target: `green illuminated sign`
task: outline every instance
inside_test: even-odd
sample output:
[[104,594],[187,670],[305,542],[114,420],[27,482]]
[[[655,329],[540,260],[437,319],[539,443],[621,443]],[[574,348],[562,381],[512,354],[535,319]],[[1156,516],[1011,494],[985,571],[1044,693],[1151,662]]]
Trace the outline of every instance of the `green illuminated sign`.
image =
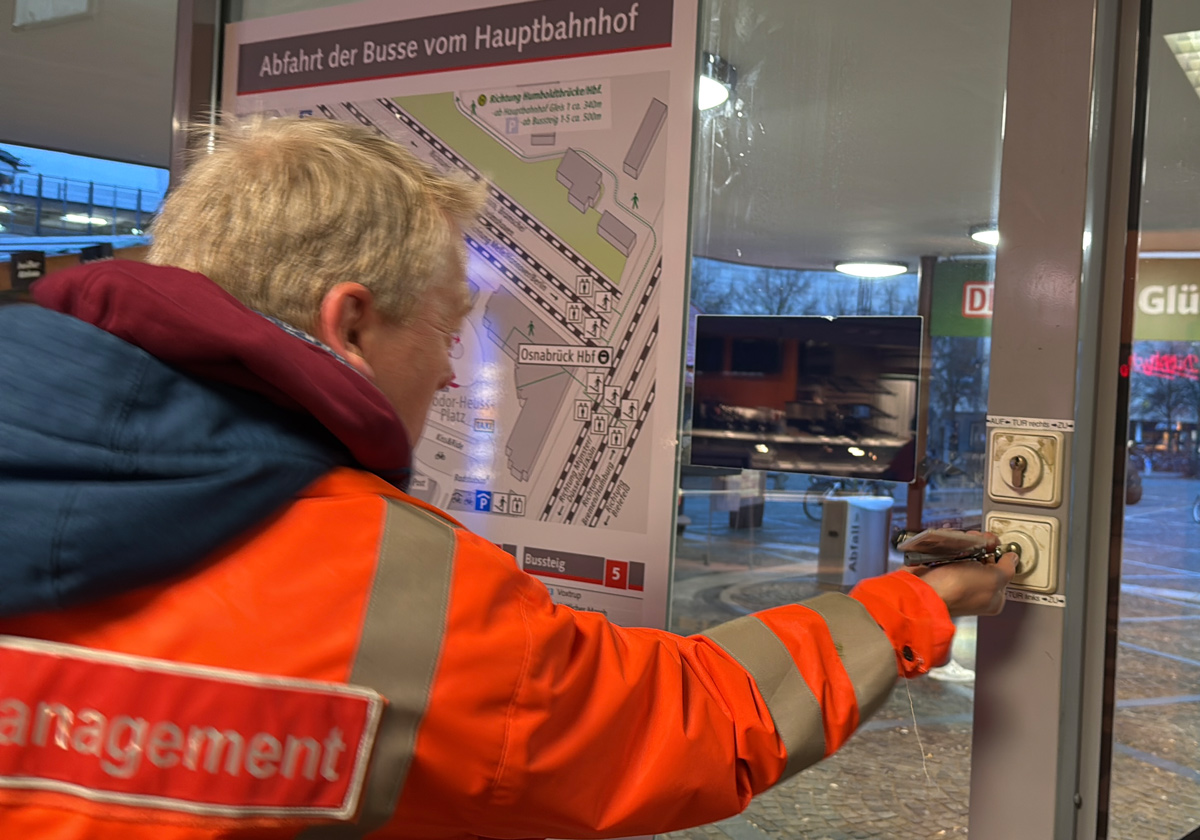
[[936,336],[990,337],[994,263],[983,260],[947,260],[938,263],[934,271],[930,332]]
[[1148,259],[1140,261],[1136,286],[1133,331],[1136,340],[1200,341],[1200,260],[1184,259]]

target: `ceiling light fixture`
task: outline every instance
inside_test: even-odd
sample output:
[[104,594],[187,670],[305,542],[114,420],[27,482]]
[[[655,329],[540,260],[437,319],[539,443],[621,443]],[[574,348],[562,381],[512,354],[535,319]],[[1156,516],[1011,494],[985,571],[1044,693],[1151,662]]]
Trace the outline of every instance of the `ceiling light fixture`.
[[977,242],[992,247],[998,246],[999,242],[999,231],[995,224],[976,225],[969,229],[969,236]]
[[697,105],[700,110],[708,110],[724,104],[729,98],[736,84],[737,71],[728,61],[715,54],[704,52],[703,63],[698,84]]
[[72,213],[63,215],[60,217],[62,221],[78,224],[97,225],[106,225],[110,222],[105,218]]
[[907,264],[899,262],[869,261],[860,261],[858,262],[843,262],[835,265],[835,269],[841,273],[864,278],[882,278],[895,276],[909,272]]
[[0,205],[0,214],[7,214],[11,212],[8,206]]
[[1184,32],[1162,35],[1165,41],[1194,90],[1200,95],[1200,31],[1188,31]]

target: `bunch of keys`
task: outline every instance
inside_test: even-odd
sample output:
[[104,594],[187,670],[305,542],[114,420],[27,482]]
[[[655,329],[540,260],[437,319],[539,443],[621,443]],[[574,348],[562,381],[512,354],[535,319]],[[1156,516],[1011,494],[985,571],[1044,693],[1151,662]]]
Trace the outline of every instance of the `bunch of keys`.
[[1020,546],[1012,542],[991,548],[992,535],[986,534],[977,534],[948,529],[927,529],[921,532],[903,531],[897,533],[893,539],[893,546],[904,555],[904,565],[931,567],[965,561],[996,562],[1006,553],[1014,553],[1020,558]]

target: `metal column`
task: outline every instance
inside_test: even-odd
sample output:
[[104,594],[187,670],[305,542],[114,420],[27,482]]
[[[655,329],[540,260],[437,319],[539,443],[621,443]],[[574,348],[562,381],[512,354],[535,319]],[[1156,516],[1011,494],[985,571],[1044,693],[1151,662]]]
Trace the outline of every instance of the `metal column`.
[[918,314],[922,317],[921,358],[920,383],[914,458],[916,466],[916,474],[913,482],[908,485],[906,504],[906,527],[913,530],[921,530],[923,521],[924,497],[927,484],[929,410],[931,397],[932,345],[931,333],[933,285],[937,262],[937,258],[933,256],[921,256],[919,268]]
[[196,143],[196,135],[188,130],[198,124],[215,125],[218,105],[218,76],[221,27],[219,0],[178,0],[170,176],[173,184],[186,166],[188,153]]
[[1097,836],[1103,685],[1113,494],[1113,439],[1125,431],[1117,428],[1117,376],[1132,123],[1131,90],[1135,78],[1129,52],[1137,25],[1136,0],[1013,0],[1000,200],[989,402],[989,416],[1073,421],[1075,430],[1067,432],[1064,497],[1058,508],[1036,510],[985,500],[985,509],[1032,512],[1057,519],[1060,523],[1058,594],[1065,597],[1065,606],[1009,602],[1001,616],[979,620],[969,833],[977,840],[1080,838]]

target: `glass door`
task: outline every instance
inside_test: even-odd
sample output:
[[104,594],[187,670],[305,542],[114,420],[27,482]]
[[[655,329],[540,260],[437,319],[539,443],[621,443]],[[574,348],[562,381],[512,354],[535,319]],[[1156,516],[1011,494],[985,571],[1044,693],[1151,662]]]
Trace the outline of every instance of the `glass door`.
[[1196,431],[1200,407],[1200,5],[1186,0],[1154,0],[1144,41],[1146,87],[1141,194],[1134,197],[1135,218],[1140,218],[1132,306],[1132,344],[1127,366],[1128,379],[1126,484],[1122,528],[1115,688],[1111,740],[1110,839],[1182,838],[1200,826],[1200,453]]
[[[725,99],[698,113],[693,183],[692,343],[689,347],[671,628],[688,635],[755,610],[808,598],[898,566],[902,559],[886,547],[889,531],[924,525],[981,527],[991,281],[992,277],[1011,4],[982,0],[953,3],[819,0],[710,0],[701,6],[704,72]],[[975,622],[961,621],[951,663],[896,689],[890,701],[839,753],[753,800],[744,814],[719,824],[673,833],[671,838],[963,837],[967,828],[975,673]],[[770,364],[754,352],[749,333],[726,337],[726,353],[713,352],[715,328],[703,324],[713,316],[745,316],[745,331],[766,318],[924,316],[923,362],[934,377],[916,393],[919,421],[894,422],[898,404],[872,402],[864,373],[841,382],[822,357],[787,346]],[[837,542],[833,520],[850,516],[879,531],[870,550],[854,561]],[[915,474],[898,476],[889,463],[910,456]],[[982,294],[962,308],[967,283]],[[752,439],[750,449],[736,452],[731,441]]]

